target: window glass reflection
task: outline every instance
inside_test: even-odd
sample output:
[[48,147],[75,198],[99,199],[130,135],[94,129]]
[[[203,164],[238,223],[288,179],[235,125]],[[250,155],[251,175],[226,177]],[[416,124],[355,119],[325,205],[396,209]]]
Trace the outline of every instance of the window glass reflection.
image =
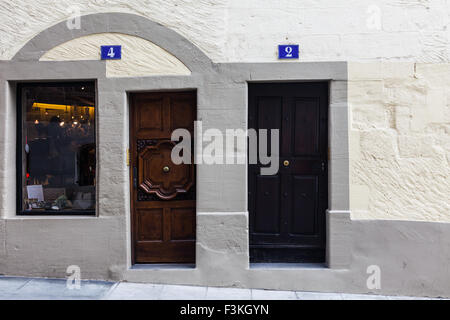
[[77,83],[75,84],[43,84],[23,85],[20,89],[22,108],[22,178],[23,212],[44,213],[50,212],[54,213],[82,211],[93,211],[95,207],[96,150],[95,145],[95,87],[93,83]]

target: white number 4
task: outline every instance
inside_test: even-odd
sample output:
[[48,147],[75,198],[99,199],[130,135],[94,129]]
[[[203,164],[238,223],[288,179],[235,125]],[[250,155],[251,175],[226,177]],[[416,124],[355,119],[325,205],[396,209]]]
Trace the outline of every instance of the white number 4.
[[111,47],[107,55],[108,57],[113,58],[115,57],[115,54],[114,49],[115,48]]

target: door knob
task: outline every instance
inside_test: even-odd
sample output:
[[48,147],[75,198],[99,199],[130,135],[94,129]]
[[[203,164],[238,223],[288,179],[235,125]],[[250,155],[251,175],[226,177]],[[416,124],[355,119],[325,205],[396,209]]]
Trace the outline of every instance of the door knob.
[[163,166],[163,171],[164,173],[168,173],[170,170],[171,169],[167,166],[165,166],[164,168]]
[[291,164],[290,163],[288,160],[285,160],[283,163],[284,166],[287,167]]

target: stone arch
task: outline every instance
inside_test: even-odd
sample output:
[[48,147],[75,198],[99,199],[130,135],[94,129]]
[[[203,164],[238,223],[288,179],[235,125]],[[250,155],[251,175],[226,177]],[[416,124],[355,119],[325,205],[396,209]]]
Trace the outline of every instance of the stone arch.
[[81,16],[81,25],[80,29],[69,29],[66,21],[61,22],[41,32],[28,42],[16,53],[12,60],[15,61],[38,61],[48,51],[61,44],[77,38],[93,34],[102,33],[120,33],[139,37],[148,40],[172,54],[182,62],[194,73],[204,72],[212,69],[212,62],[202,51],[188,40],[176,32],[160,24],[138,15],[125,13],[101,13]]

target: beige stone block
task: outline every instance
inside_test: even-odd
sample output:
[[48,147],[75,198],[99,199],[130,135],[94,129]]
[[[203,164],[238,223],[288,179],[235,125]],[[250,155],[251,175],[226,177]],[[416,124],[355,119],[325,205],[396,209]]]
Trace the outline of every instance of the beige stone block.
[[450,123],[450,92],[448,93],[447,94],[447,105],[445,106],[444,113],[444,122],[446,123]]
[[444,125],[438,125],[433,132],[433,136],[435,140],[435,146],[436,148],[440,148],[445,152],[450,152],[450,124],[446,124]]
[[437,64],[430,64],[416,63],[416,70],[415,75],[418,79],[422,79],[426,81],[430,87],[446,87],[450,86],[450,63],[441,64],[435,63]]
[[411,112],[409,107],[403,106],[399,106],[395,107],[395,128],[400,132],[405,133],[410,131],[411,123]]
[[447,106],[447,93],[449,90],[449,88],[441,89],[440,87],[435,89],[429,89],[427,96],[427,106],[431,122],[438,122],[436,123],[444,122],[445,116],[445,110]]
[[430,114],[428,109],[424,106],[420,107],[417,107],[411,108],[411,131],[416,132],[423,132],[430,121]]
[[383,81],[379,80],[369,80],[365,81],[348,81],[348,102],[354,106],[358,105],[367,104],[384,104],[383,98],[384,92],[384,85]]
[[361,158],[360,139],[360,131],[358,130],[350,130],[349,139],[349,158],[353,160],[358,160]]
[[360,145],[361,151],[365,158],[378,159],[390,159],[395,158],[397,154],[396,149],[396,142],[397,134],[395,130],[385,129],[387,130],[376,130],[364,131],[360,133],[361,139],[361,143]]
[[381,70],[382,78],[385,79],[402,79],[413,78],[414,76],[414,72],[415,68],[414,63],[410,62],[385,62],[381,64]]
[[427,135],[411,134],[413,135],[399,135],[398,142],[400,157],[409,158],[415,158],[430,157],[434,156],[436,152],[434,148],[433,149],[434,141],[433,136]]
[[369,207],[369,200],[370,190],[368,186],[367,185],[363,185],[351,184],[350,187],[350,205],[351,211],[356,210],[360,210],[367,211]]
[[435,87],[427,90],[426,99],[426,103],[422,105],[415,105],[411,110],[411,130],[417,132],[422,132],[433,123],[445,123],[449,121],[448,88]]
[[396,106],[397,105],[412,106],[410,105],[425,106],[427,102],[427,90],[428,88],[426,82],[413,79],[409,80],[405,79],[395,79],[387,79],[382,83],[384,83],[383,98],[382,98],[385,103]]
[[388,128],[387,113],[387,109],[381,104],[371,104],[351,104],[351,128],[355,129],[364,130],[375,128]]

